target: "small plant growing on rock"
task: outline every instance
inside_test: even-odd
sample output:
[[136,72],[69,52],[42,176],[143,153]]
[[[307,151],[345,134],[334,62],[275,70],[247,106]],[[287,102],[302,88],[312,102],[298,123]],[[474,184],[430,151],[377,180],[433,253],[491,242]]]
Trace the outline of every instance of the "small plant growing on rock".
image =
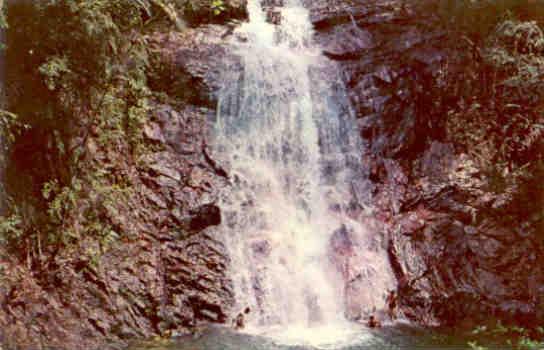
[[[477,327],[472,333],[473,335],[484,336],[492,341],[496,345],[492,348],[496,348],[497,343],[503,344],[502,348],[505,346],[510,349],[521,350],[531,350],[542,349],[544,346],[544,342],[536,338],[541,338],[543,334],[543,331],[541,327],[537,327],[537,334],[531,333],[526,329],[518,326],[513,326],[509,327],[505,326],[499,322],[493,327],[489,328],[485,326]],[[486,350],[491,348],[483,346],[476,341],[470,341],[466,344],[473,350]]]
[[221,0],[213,0],[211,6],[212,12],[213,10],[214,15],[219,15],[223,12],[224,12],[226,8],[224,2]]
[[8,240],[18,239],[23,236],[22,221],[21,216],[14,214],[8,217],[0,217],[0,242]]
[[53,91],[58,88],[66,88],[68,84],[62,81],[62,80],[65,75],[71,72],[68,66],[68,61],[66,57],[53,56],[38,68],[38,71],[43,75],[45,84],[49,90]]

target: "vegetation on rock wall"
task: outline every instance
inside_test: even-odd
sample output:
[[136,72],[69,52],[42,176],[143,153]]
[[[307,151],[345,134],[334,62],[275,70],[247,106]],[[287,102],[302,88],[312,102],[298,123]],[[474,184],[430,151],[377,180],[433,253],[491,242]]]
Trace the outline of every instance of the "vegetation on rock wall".
[[[1,226],[2,238],[30,262],[41,262],[43,254],[89,236],[107,242],[119,237],[108,218],[114,215],[114,202],[123,201],[130,189],[130,182],[117,172],[116,164],[107,164],[96,161],[98,150],[107,154],[109,149],[125,150],[136,159],[144,150],[140,128],[148,113],[150,93],[146,77],[148,66],[146,42],[143,33],[152,10],[163,9],[154,5],[160,1],[106,0],[81,1],[77,0],[51,0],[36,2],[10,2],[7,13],[10,24],[7,34],[6,62],[9,69],[7,73],[8,108],[11,112],[3,114],[11,119],[4,124],[5,134],[14,135],[10,149],[11,155],[6,168],[7,191],[10,195],[10,205]],[[17,115],[18,125],[12,122]],[[21,132],[20,123],[26,126]]]
[[491,347],[480,345],[478,341],[475,340],[468,342],[470,349],[477,350],[488,350],[491,348],[506,348],[516,350],[533,350],[542,349],[544,342],[536,339],[544,337],[544,329],[536,326],[534,330],[530,330],[516,326],[508,327],[499,322],[495,326],[491,327],[485,326],[478,327],[472,331],[472,336],[484,338],[490,343],[494,345]]
[[[434,86],[436,96],[445,102],[441,117],[445,124],[445,140],[453,144],[458,152],[467,154],[472,161],[484,187],[482,192],[489,193],[494,199],[478,209],[486,212],[473,217],[471,224],[477,227],[485,225],[485,221],[494,220],[510,232],[512,239],[532,241],[532,250],[526,253],[536,255],[536,266],[542,264],[542,253],[544,245],[544,187],[541,180],[544,175],[544,98],[543,92],[544,64],[544,3],[537,1],[443,1],[442,16],[448,36],[457,38],[457,45],[464,48],[466,54],[464,67],[451,67],[446,63],[443,68],[443,82]],[[538,323],[519,317],[524,326],[533,329],[527,330],[517,327],[498,327],[487,332],[510,340],[512,347],[518,349],[531,349],[542,348],[543,334],[537,331]],[[536,315],[541,315],[541,299],[526,299],[528,305],[534,305]],[[476,343],[472,343],[474,349],[484,349]],[[531,293],[540,294],[531,286]]]
[[[0,279],[0,302],[6,312],[0,312],[0,342],[14,348],[100,348],[100,344],[189,330],[200,321],[224,322],[231,295],[224,274],[224,254],[222,245],[211,237],[196,234],[207,225],[216,224],[220,218],[219,210],[205,211],[213,193],[213,170],[202,154],[205,110],[174,96],[168,96],[151,83],[158,70],[153,63],[166,53],[157,51],[158,38],[168,36],[183,38],[167,53],[176,56],[178,46],[195,49],[192,37],[202,29],[185,28],[184,21],[197,24],[218,21],[224,13],[216,15],[211,1],[197,1],[210,6],[188,19],[184,1],[156,0],[17,0],[8,2],[7,17],[9,25],[5,52],[7,99],[2,127],[4,135],[12,135],[6,154],[1,181],[9,197],[1,196],[3,201],[0,222]],[[202,288],[202,277],[214,285]],[[186,75],[185,66],[179,63],[175,66]],[[196,86],[186,85],[181,89],[196,90]],[[233,11],[229,4],[223,11]]]
[[[148,147],[143,140],[142,127],[150,111],[150,106],[154,97],[161,98],[148,85],[148,76],[153,73],[149,60],[149,45],[146,35],[155,31],[183,30],[186,22],[193,24],[221,21],[228,17],[244,17],[245,11],[244,1],[188,0],[45,0],[41,1],[8,1],[6,11],[9,24],[6,35],[6,79],[7,105],[0,118],[4,134],[8,136],[5,182],[9,200],[0,227],[2,240],[29,263],[42,261],[45,255],[91,236],[105,243],[122,237],[122,231],[110,219],[116,216],[116,206],[127,202],[132,192],[128,168],[135,168]],[[122,162],[131,162],[130,166],[121,167]]]
[[495,208],[507,227],[520,222],[531,228],[519,234],[532,234],[539,240],[544,239],[544,189],[540,180],[544,174],[543,144],[542,137],[544,130],[544,97],[542,93],[544,72],[544,4],[539,1],[501,0],[445,0],[433,3],[450,38],[462,38],[455,43],[465,48],[467,62],[463,69],[453,68],[446,63],[443,68],[440,83],[432,87],[434,100],[443,100],[445,107],[438,118],[445,123],[447,140],[453,142],[459,151],[469,154],[488,181],[489,190],[504,197],[505,206]]

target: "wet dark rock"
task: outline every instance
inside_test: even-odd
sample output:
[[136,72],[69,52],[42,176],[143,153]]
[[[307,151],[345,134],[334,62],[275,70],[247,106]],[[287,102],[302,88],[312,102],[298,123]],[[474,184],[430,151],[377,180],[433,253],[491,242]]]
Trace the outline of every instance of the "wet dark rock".
[[271,253],[272,249],[272,247],[269,241],[264,239],[262,240],[258,240],[254,242],[251,243],[251,247],[254,253],[255,258],[266,258]]
[[333,1],[313,1],[307,3],[315,26],[318,30],[316,34],[316,40],[329,58],[337,60],[348,87],[348,93],[358,117],[362,119],[370,118],[362,126],[361,132],[370,140],[373,153],[388,157],[399,158],[421,151],[425,140],[420,135],[431,134],[428,118],[420,113],[421,99],[427,99],[426,94],[430,83],[441,67],[446,58],[453,59],[450,47],[443,45],[444,31],[434,20],[432,13],[419,13],[412,8],[413,3],[391,0],[382,1],[355,1],[351,2]]
[[[422,182],[417,195],[417,202],[403,208],[395,220],[398,229],[393,231],[389,251],[399,285],[401,308],[407,317],[422,324],[454,326],[469,321],[473,324],[484,322],[491,317],[523,323],[528,319],[537,319],[535,304],[531,308],[526,306],[528,301],[540,299],[539,293],[535,287],[527,289],[528,278],[534,278],[542,283],[544,276],[530,267],[531,254],[535,260],[539,250],[529,238],[515,238],[513,228],[508,229],[483,202],[478,200],[483,194],[481,180],[477,177],[466,176],[471,172],[469,164],[460,165],[464,160],[451,160],[455,153],[446,147],[434,145],[422,157],[422,166],[436,185]],[[508,303],[521,309],[505,311],[500,305]],[[442,157],[430,161],[438,148]],[[475,220],[483,220],[479,225],[475,225]],[[450,169],[464,169],[456,172]],[[432,163],[439,166],[428,166]]]
[[[320,44],[323,49],[324,54],[331,58],[339,60],[355,59],[360,57],[365,54],[366,51],[371,49],[375,46],[371,33],[358,27],[356,24],[348,23],[343,25],[333,27],[319,35]],[[340,37],[344,39],[341,41],[336,40]]]
[[150,37],[150,45],[154,52],[152,66],[154,68],[149,76],[149,84],[154,90],[166,92],[168,96],[178,98],[188,102],[193,105],[215,108],[217,102],[215,94],[222,85],[222,78],[223,68],[230,66],[232,70],[239,64],[237,58],[226,49],[228,37],[232,34],[232,30],[221,25],[208,25],[191,29],[182,32],[173,32],[162,34],[156,34]]
[[396,9],[402,4],[397,0],[382,0],[369,2],[363,0],[359,0],[347,2],[340,0],[310,0],[305,0],[304,3],[306,7],[310,9],[310,18],[316,28],[321,29],[336,25],[364,19],[366,23],[387,19],[392,19],[400,9]]
[[273,9],[269,9],[266,13],[266,18],[267,22],[268,22],[275,25],[280,25],[281,23],[282,18],[281,17],[281,12],[272,10]]
[[335,253],[345,256],[352,254],[354,248],[354,244],[353,239],[345,226],[344,225],[333,233],[331,237],[330,242],[331,247]]
[[261,2],[261,6],[266,9],[267,8],[279,7],[283,7],[284,5],[284,0],[262,0]]
[[215,205],[211,204],[207,204],[199,207],[195,209],[189,211],[190,218],[185,219],[183,223],[188,230],[193,232],[196,231],[201,231],[207,227],[219,225],[221,222],[221,215],[220,208]]

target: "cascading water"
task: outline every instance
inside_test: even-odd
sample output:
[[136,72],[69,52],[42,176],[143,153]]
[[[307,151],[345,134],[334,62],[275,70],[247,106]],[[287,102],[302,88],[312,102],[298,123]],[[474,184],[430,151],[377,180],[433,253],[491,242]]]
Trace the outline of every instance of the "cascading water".
[[214,146],[215,155],[226,165],[232,183],[222,196],[220,203],[225,219],[220,229],[227,242],[231,260],[231,274],[239,310],[250,307],[246,323],[254,329],[269,329],[276,326],[294,329],[344,323],[344,294],[342,278],[329,259],[329,247],[332,234],[340,229],[355,230],[361,229],[348,213],[357,204],[351,190],[351,180],[363,174],[359,168],[361,145],[343,88],[336,72],[330,73],[331,66],[312,43],[313,34],[308,12],[295,0],[289,0],[276,9],[281,12],[281,25],[268,24],[259,0],[250,0],[248,5],[250,20],[237,30],[232,48],[241,59],[241,69],[226,68],[224,88],[220,91]]

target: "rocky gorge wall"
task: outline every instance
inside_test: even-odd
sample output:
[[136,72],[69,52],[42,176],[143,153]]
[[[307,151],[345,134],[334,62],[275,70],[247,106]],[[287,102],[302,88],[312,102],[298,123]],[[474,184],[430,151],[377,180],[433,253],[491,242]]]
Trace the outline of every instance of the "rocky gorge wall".
[[[381,231],[398,283],[400,311],[408,319],[424,326],[453,326],[490,320],[489,316],[529,324],[540,321],[544,281],[542,270],[541,215],[534,208],[542,208],[542,190],[538,182],[531,187],[533,206],[523,206],[528,181],[497,188],[466,145],[449,135],[448,120],[468,104],[459,81],[479,80],[470,74],[483,69],[474,44],[451,32],[435,11],[421,8],[433,1],[409,2],[398,0],[354,1],[306,0],[316,32],[315,39],[329,58],[340,66],[366,147],[364,157],[370,204],[374,209],[370,226]],[[94,349],[109,344],[125,345],[133,339],[181,334],[204,322],[225,323],[232,315],[233,292],[225,272],[229,257],[212,227],[222,222],[220,209],[214,205],[218,188],[227,185],[228,176],[208,150],[209,120],[214,115],[221,70],[226,65],[236,66],[236,57],[230,57],[226,47],[236,23],[229,18],[244,19],[243,4],[218,23],[196,23],[182,31],[159,31],[147,35],[153,71],[148,76],[150,87],[166,96],[151,101],[151,113],[142,130],[149,151],[140,158],[133,159],[126,143],[100,144],[98,133],[91,133],[84,143],[91,156],[85,162],[101,169],[110,169],[133,189],[105,209],[102,220],[110,222],[122,238],[106,244],[89,237],[64,250],[52,252],[44,264],[36,265],[2,247],[0,295],[0,338],[8,349]],[[353,319],[362,318],[357,292],[362,289],[357,259],[353,259],[346,283],[348,314]],[[29,166],[14,162],[16,173],[23,177]],[[542,103],[538,96],[524,108],[538,110]],[[537,163],[541,148],[536,144],[530,162]],[[481,115],[492,109],[489,104],[482,104]],[[77,227],[79,214],[66,225]],[[74,143],[82,141],[74,135]]]
[[[485,71],[491,69],[482,62],[492,40],[484,40],[480,47],[470,39],[468,32],[452,31],[439,15],[439,2],[384,1],[312,1],[306,3],[311,9],[317,39],[325,54],[340,65],[357,115],[361,134],[368,146],[365,156],[365,164],[372,182],[372,203],[375,207],[376,229],[383,230],[391,260],[397,279],[401,313],[409,320],[428,326],[459,326],[490,322],[494,317],[531,327],[542,319],[541,307],[544,288],[542,270],[542,189],[538,167],[542,152],[542,144],[536,144],[525,155],[516,154],[533,173],[528,180],[497,186],[481,158],[489,162],[499,162],[496,155],[480,154],[468,140],[470,133],[455,137],[450,124],[466,123],[485,138],[492,138],[494,131],[489,125],[502,120],[495,113],[501,104],[519,104],[524,106],[522,113],[533,114],[543,103],[536,86],[524,91],[526,99],[503,92],[493,95],[481,91],[496,87]],[[364,287],[357,277],[358,266],[352,266],[351,278],[347,282],[349,313],[358,318],[357,291]],[[515,32],[521,47],[527,38],[507,24],[510,31],[492,43],[500,48]],[[473,113],[465,106],[476,104],[485,121],[473,122]],[[503,172],[503,177],[511,177],[522,165],[513,165]],[[503,108],[503,131],[514,113]],[[535,28],[536,41],[541,39],[542,32]],[[535,116],[536,123],[542,122],[542,114]],[[505,81],[512,78],[512,72],[502,77]],[[455,113],[469,117],[456,120]],[[531,134],[527,129],[520,139]]]
[[[141,130],[146,149],[140,157],[135,158],[128,142],[120,139],[105,145],[101,140],[103,131],[95,124],[87,134],[85,129],[73,135],[68,146],[84,144],[86,157],[79,164],[83,172],[102,171],[116,174],[109,184],[100,184],[107,190],[98,194],[90,205],[100,208],[100,220],[108,225],[114,233],[105,237],[84,236],[73,243],[53,251],[43,247],[41,262],[2,244],[0,296],[0,341],[6,349],[89,349],[122,348],[131,341],[159,336],[183,334],[203,323],[225,323],[230,316],[230,306],[233,301],[231,284],[224,272],[229,260],[222,241],[210,228],[221,223],[222,217],[218,207],[214,205],[217,188],[225,185],[226,175],[210,156],[206,142],[208,133],[207,120],[215,105],[212,92],[218,80],[208,79],[224,58],[224,37],[230,30],[228,26],[210,24],[168,33],[154,32],[147,37],[154,67],[148,78],[149,85],[169,98],[151,100],[150,114]],[[49,148],[42,148],[41,139],[31,130],[15,140],[8,171],[17,181],[25,181],[30,191],[39,185],[39,175],[52,167],[62,168],[62,164],[50,164],[54,156],[42,161],[40,154],[55,153]],[[65,213],[70,219],[62,225],[78,231],[86,226],[88,202],[76,198],[78,208]],[[224,15],[228,18],[245,17],[244,8],[233,2]],[[121,183],[127,189],[118,192]]]

